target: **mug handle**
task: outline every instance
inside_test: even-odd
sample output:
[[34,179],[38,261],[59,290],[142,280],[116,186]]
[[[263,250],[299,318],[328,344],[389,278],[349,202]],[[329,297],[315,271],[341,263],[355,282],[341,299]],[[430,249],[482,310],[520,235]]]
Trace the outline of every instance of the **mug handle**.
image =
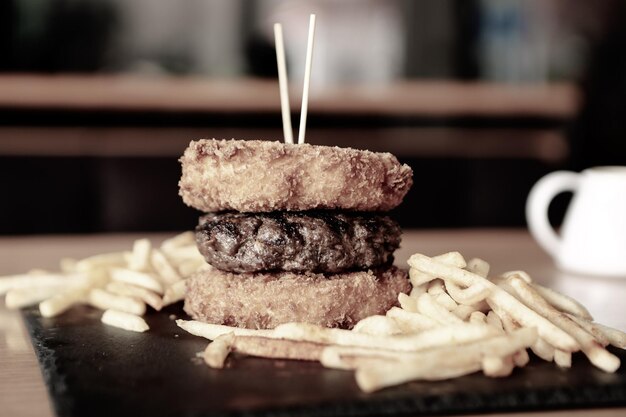
[[578,173],[567,171],[557,171],[547,175],[539,180],[533,187],[530,192],[526,204],[526,218],[531,233],[535,239],[543,249],[553,256],[557,256],[561,242],[553,227],[549,224],[548,211],[549,205],[553,198],[560,193],[568,191],[575,192],[579,185],[580,178]]

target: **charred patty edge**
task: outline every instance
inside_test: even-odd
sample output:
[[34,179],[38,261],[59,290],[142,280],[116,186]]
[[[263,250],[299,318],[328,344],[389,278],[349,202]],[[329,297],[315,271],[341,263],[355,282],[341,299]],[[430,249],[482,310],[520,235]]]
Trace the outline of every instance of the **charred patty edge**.
[[400,246],[401,230],[398,224],[389,217],[367,213],[354,213],[319,211],[304,212],[240,213],[235,212],[211,213],[201,217],[196,232],[197,247],[209,264],[221,270],[240,273],[249,272],[280,271],[326,273],[336,273],[388,266],[393,263],[393,252]]

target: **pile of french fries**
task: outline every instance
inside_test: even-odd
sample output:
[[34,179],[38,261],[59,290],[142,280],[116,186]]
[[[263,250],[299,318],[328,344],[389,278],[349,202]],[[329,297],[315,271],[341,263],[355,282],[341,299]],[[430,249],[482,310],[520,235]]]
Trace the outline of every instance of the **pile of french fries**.
[[477,258],[466,261],[459,252],[451,252],[434,257],[416,254],[409,259],[410,277],[413,288],[410,295],[400,293],[398,300],[400,307],[393,307],[384,315],[371,316],[357,323],[353,330],[330,329],[303,323],[286,323],[272,330],[252,330],[178,319],[177,324],[189,333],[212,340],[203,354],[205,362],[213,368],[222,368],[230,351],[260,357],[317,361],[329,368],[355,370],[356,382],[363,391],[369,392],[415,380],[443,380],[481,371],[489,377],[509,376],[515,367],[524,367],[529,361],[528,348],[541,359],[555,362],[558,367],[571,367],[573,352],[582,351],[595,366],[607,372],[616,372],[621,360],[604,348],[609,344],[624,349],[626,345],[626,333],[593,322],[590,314],[583,306],[571,298],[534,283],[529,275],[522,271],[511,271],[498,276],[489,277],[489,263]]
[[[443,380],[481,371],[490,377],[503,377],[529,362],[528,348],[540,358],[565,368],[572,365],[572,353],[582,351],[593,365],[607,372],[616,372],[621,361],[605,348],[609,345],[626,349],[626,333],[594,322],[590,314],[581,304],[569,297],[537,284],[524,271],[512,271],[496,276],[489,276],[490,265],[477,257],[468,261],[457,251],[433,257],[415,253],[409,260],[409,276],[413,287],[410,294],[398,294],[398,304],[383,315],[372,316],[359,321],[352,330],[332,329],[304,323],[287,323],[270,330],[255,330],[181,320],[176,323],[189,333],[211,340],[203,355],[205,362],[213,368],[222,368],[230,352],[260,357],[316,361],[329,368],[354,370],[358,386],[366,393],[415,380]],[[157,311],[184,298],[186,278],[207,265],[195,245],[193,232],[186,232],[166,240],[157,248],[147,239],[136,240],[131,251],[102,254],[79,260],[65,258],[60,261],[60,272],[33,270],[26,274],[0,277],[0,296],[4,294],[6,307],[14,309],[38,304],[42,317],[55,317],[77,304],[87,304],[104,311],[101,320],[108,325],[135,332],[144,332],[150,328],[143,318],[148,306]]]
[[38,304],[42,317],[53,317],[61,314],[77,304],[87,304],[104,311],[101,321],[105,324],[131,331],[144,332],[150,328],[143,318],[148,306],[157,311],[184,298],[186,278],[204,266],[206,262],[196,247],[193,232],[186,232],[166,240],[158,247],[154,247],[148,239],[135,240],[131,251],[101,254],[78,260],[66,258],[60,261],[60,272],[51,272],[40,270],[33,270],[26,274],[0,277],[0,296],[5,294],[5,303],[8,308],[15,309]]

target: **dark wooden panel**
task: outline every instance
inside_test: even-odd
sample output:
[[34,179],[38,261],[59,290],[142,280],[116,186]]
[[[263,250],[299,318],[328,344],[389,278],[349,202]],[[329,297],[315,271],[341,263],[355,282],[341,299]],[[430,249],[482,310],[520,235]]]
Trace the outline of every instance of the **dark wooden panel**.
[[[0,157],[0,172],[5,179],[2,184],[4,195],[10,196],[0,208],[0,234],[148,231],[190,230],[196,223],[199,212],[184,205],[178,194],[180,167],[176,156],[164,157],[74,157]],[[413,167],[415,183],[403,203],[391,213],[403,227],[433,228],[438,227],[525,226],[524,210],[526,197],[532,185],[542,176],[556,167],[534,159],[506,158],[431,158],[400,157],[401,161]],[[558,223],[564,210],[564,204],[557,202],[552,214]]]

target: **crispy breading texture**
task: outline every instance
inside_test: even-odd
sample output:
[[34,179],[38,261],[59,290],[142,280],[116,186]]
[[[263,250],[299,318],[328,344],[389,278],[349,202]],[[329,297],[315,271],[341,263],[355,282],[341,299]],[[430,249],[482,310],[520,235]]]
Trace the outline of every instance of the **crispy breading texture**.
[[212,323],[251,328],[273,328],[280,324],[290,322],[304,322],[330,327],[352,328],[360,319],[377,314],[383,314],[397,303],[398,293],[406,293],[411,289],[406,272],[395,267],[377,272],[367,271],[328,275],[308,273],[300,274],[285,272],[251,274],[253,273],[233,274],[210,267],[197,273],[187,280],[187,293],[185,299],[185,311],[196,320]]
[[407,165],[401,165],[393,154],[326,146],[287,144],[279,142],[257,140],[253,141],[203,139],[191,142],[181,158],[182,172],[179,192],[186,204],[204,212],[234,210],[242,212],[299,211],[318,209],[339,209],[361,211],[388,211],[398,206],[412,185],[412,169]]

